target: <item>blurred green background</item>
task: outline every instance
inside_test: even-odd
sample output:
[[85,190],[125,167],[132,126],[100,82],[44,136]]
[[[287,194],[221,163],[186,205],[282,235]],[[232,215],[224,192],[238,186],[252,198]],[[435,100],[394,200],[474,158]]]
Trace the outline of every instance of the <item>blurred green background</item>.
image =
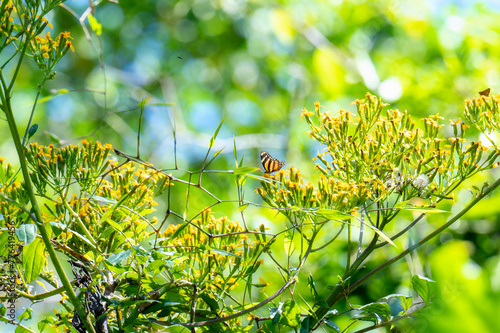
[[[209,168],[217,170],[234,169],[233,138],[246,166],[260,167],[259,152],[266,150],[290,166],[298,167],[306,178],[316,179],[311,160],[321,147],[304,135],[308,128],[300,119],[301,108],[313,109],[313,103],[318,100],[331,113],[343,108],[354,111],[353,100],[363,98],[367,91],[379,96],[393,108],[406,109],[417,119],[436,112],[448,119],[461,117],[464,99],[478,96],[478,91],[490,87],[495,95],[500,89],[500,19],[498,2],[464,1],[260,1],[232,0],[140,1],[100,2],[94,14],[104,31],[98,38],[90,30],[87,19],[84,30],[78,20],[88,8],[88,0],[67,1],[48,18],[54,25],[52,37],[61,31],[70,31],[74,39],[75,53],[69,53],[58,66],[56,78],[44,86],[43,97],[53,96],[37,106],[34,121],[41,126],[34,140],[44,144],[51,143],[49,133],[60,138],[62,143],[76,143],[88,136],[135,155],[139,112],[137,105],[143,98],[151,98],[144,114],[140,148],[141,157],[162,168],[174,168],[174,130],[176,135],[178,168],[194,171],[200,168],[211,136],[224,116],[224,122],[214,149],[225,149]],[[432,308],[405,324],[401,331],[413,329],[417,332],[499,332],[498,312],[500,308],[500,211],[498,194],[481,203],[469,214],[431,244],[379,274],[356,292],[350,300],[351,304],[366,304],[392,293],[408,293],[411,274],[423,274],[439,283],[439,297]],[[305,271],[313,272],[318,290],[325,294],[343,272],[345,244],[340,241],[324,253],[315,256]],[[23,66],[13,101],[19,126],[25,130],[40,77],[33,63]],[[232,178],[221,174],[207,174],[205,179],[211,192],[223,199],[237,199]],[[247,222],[254,228],[264,222],[276,231],[284,226],[284,220],[267,209],[248,208]],[[6,122],[0,123],[0,155],[16,163],[15,153]],[[446,219],[444,215],[431,217],[419,224],[412,236],[419,239]],[[214,202],[205,195],[193,193],[191,215]],[[266,281],[274,281],[266,292],[271,294],[281,286],[279,275],[269,266],[265,268]],[[398,251],[387,248],[365,265],[371,270]],[[446,207],[455,212],[470,200],[471,194],[465,189],[456,192],[456,207]],[[253,191],[259,184],[249,179],[245,185],[245,199],[260,203]],[[234,205],[217,205],[217,216],[227,215],[238,221]],[[497,171],[468,182],[480,186],[500,175]],[[411,215],[394,224],[394,230],[409,223]],[[184,207],[184,191],[180,189],[176,203]],[[343,329],[351,322],[345,317],[336,323]],[[471,141],[486,140],[470,130]],[[302,277],[305,298],[307,272]],[[443,135],[451,134],[444,127]]]

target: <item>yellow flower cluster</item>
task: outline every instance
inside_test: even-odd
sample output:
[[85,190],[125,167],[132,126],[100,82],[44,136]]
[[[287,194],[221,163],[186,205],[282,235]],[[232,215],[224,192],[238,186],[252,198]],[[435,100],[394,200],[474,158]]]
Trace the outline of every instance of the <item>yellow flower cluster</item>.
[[74,53],[74,48],[71,42],[72,37],[71,37],[69,32],[61,32],[58,37],[54,40],[51,38],[49,30],[44,37],[38,36],[31,40],[31,49],[35,56],[40,55],[47,60],[52,62],[56,62],[70,50]]
[[39,1],[7,1],[1,1],[0,6],[0,45],[0,51],[14,41],[18,50],[23,50],[26,44],[39,68],[50,78],[56,73],[51,73],[54,67],[63,56],[70,50],[75,51],[71,41],[72,39],[69,32],[62,32],[54,39],[50,36],[50,31],[42,35],[46,27],[52,28],[52,24],[44,17],[39,14],[46,13],[60,4],[62,0],[47,1],[43,3]]
[[14,35],[13,37],[13,32],[18,30],[18,26],[15,23],[13,15],[14,15],[18,12],[13,4],[12,0],[7,1],[2,1],[0,8],[0,30],[2,33],[0,37],[0,49],[4,47],[8,44],[13,40],[18,40]]
[[9,162],[8,164],[5,158],[0,157],[0,213],[4,218],[0,222],[0,226],[4,227],[6,222],[12,222],[13,218],[17,217],[22,220],[20,213],[21,213],[21,207],[25,205],[30,201],[21,183],[15,180],[16,171]]
[[[500,101],[500,95],[493,96],[482,96],[472,99],[467,99],[465,102],[464,118],[473,126],[486,135],[493,131],[500,132],[500,109],[499,105]],[[495,150],[499,151],[498,147],[494,145]],[[495,140],[489,140],[494,144]]]
[[229,220],[227,217],[215,218],[214,213],[209,209],[205,209],[199,218],[195,219],[188,225],[183,224],[169,225],[163,234],[164,238],[160,243],[161,246],[174,249],[177,253],[182,254],[183,266],[183,278],[198,284],[206,284],[212,288],[220,289],[233,288],[237,280],[232,275],[235,271],[244,269],[249,260],[257,255],[263,243],[259,241],[251,242],[238,222]]
[[[138,240],[147,237],[146,226],[156,224],[156,218],[148,222],[143,216],[153,212],[156,205],[154,198],[163,192],[171,185],[170,176],[148,167],[134,162],[129,162],[120,166],[116,161],[111,161],[108,155],[112,148],[109,144],[102,145],[98,142],[90,142],[85,140],[79,145],[70,145],[60,148],[51,145],[44,146],[33,143],[29,145],[26,151],[27,159],[32,170],[30,176],[35,187],[40,195],[52,196],[49,189],[58,194],[57,199],[52,199],[45,207],[47,211],[44,216],[47,220],[64,224],[74,230],[78,230],[77,224],[86,226],[93,238],[104,242],[108,241],[111,230],[105,221],[115,222],[119,227],[125,236]],[[67,242],[72,234],[68,232],[61,235]],[[70,194],[70,188],[76,189],[78,194]],[[102,220],[105,214],[109,215],[106,220]],[[74,188],[77,183],[80,188]],[[116,206],[119,201],[120,205]]]
[[[321,174],[317,187],[310,184],[304,185],[297,169],[280,170],[276,175],[271,177],[272,181],[261,181],[262,187],[256,190],[271,207],[284,208],[285,215],[298,207],[307,209],[324,208],[348,212],[370,199],[380,203],[380,208],[389,208],[398,201],[406,201],[415,196],[437,200],[445,196],[459,182],[482,169],[495,167],[497,152],[491,152],[485,161],[482,157],[482,152],[489,150],[479,142],[473,142],[466,146],[464,133],[467,126],[460,120],[450,122],[455,135],[447,140],[439,137],[442,117],[437,114],[422,119],[423,128],[419,128],[409,114],[396,109],[386,110],[387,105],[378,98],[368,93],[365,99],[353,102],[357,108],[357,117],[342,108],[335,116],[323,110],[319,102],[315,103],[314,111],[303,109],[301,116],[311,128],[306,134],[326,147],[315,156],[318,162],[315,167]],[[489,115],[488,120],[479,121],[479,126],[491,129],[493,124],[499,124],[498,100],[494,97],[487,98],[483,96],[472,101],[466,101],[466,118],[472,120]],[[389,201],[389,196],[395,194],[394,198]]]
[[261,181],[262,187],[256,189],[256,193],[260,195],[270,206],[282,209],[285,215],[291,214],[291,210],[298,207],[309,209],[324,208],[337,210],[347,212],[351,211],[372,195],[366,183],[345,182],[334,178],[321,175],[316,187],[310,182],[304,185],[303,177],[295,166],[288,169],[280,170],[276,175],[268,177],[275,181]]
[[70,145],[60,148],[58,148],[53,145],[44,146],[36,143],[31,143],[26,150],[26,155],[28,162],[33,170],[30,174],[31,179],[35,187],[40,194],[45,194],[48,184],[57,192],[57,188],[62,188],[75,181],[82,187],[82,190],[87,190],[93,183],[95,178],[100,176],[105,172],[109,165],[108,154],[112,148],[110,144],[101,145],[99,142],[93,143],[83,140],[81,146],[77,145]]

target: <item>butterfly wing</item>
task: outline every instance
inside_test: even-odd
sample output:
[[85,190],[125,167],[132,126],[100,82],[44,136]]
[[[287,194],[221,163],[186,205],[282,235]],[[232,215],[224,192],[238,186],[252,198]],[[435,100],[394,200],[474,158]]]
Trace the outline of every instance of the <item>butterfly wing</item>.
[[480,97],[481,96],[485,96],[488,97],[490,93],[490,88],[488,88],[484,90],[479,92]]
[[270,154],[262,150],[261,155],[261,162],[266,172],[266,173],[270,173],[275,172],[279,170],[284,166],[285,162],[286,161],[281,161],[281,162],[277,159],[273,158]]

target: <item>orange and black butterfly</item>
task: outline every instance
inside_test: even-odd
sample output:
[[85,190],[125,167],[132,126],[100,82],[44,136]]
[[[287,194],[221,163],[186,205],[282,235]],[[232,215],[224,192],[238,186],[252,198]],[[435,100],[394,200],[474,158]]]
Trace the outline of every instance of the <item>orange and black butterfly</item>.
[[264,151],[261,151],[261,162],[264,168],[266,173],[272,173],[278,171],[284,166],[285,162],[286,161],[279,161],[278,159],[274,158],[268,153]]
[[490,93],[490,88],[488,88],[484,90],[479,92],[479,95],[482,96],[488,97]]

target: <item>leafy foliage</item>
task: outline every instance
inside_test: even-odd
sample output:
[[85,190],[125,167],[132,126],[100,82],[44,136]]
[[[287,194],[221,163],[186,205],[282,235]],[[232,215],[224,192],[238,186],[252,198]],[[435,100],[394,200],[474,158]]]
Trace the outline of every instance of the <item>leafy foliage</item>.
[[[397,324],[430,308],[438,292],[434,281],[418,273],[412,276],[413,296],[399,294],[365,295],[361,289],[376,274],[440,234],[500,185],[472,186],[473,201],[440,226],[421,238],[413,238],[414,227],[426,214],[445,212],[435,206],[453,203],[455,193],[471,178],[498,166],[498,147],[486,147],[479,141],[466,144],[466,130],[470,125],[487,137],[498,131],[498,97],[481,91],[479,98],[465,100],[465,122],[452,120],[444,138],[440,115],[426,115],[420,127],[407,110],[389,109],[382,99],[368,93],[363,100],[355,100],[356,114],[343,109],[332,115],[316,102],[313,111],[303,110],[301,117],[310,129],[307,134],[322,150],[316,154],[316,166],[304,163],[305,177],[296,166],[259,177],[233,142],[235,170],[213,168],[221,158],[218,135],[224,132],[223,120],[213,124],[214,134],[205,138],[206,155],[193,172],[178,167],[177,142],[187,142],[190,136],[173,129],[173,169],[162,169],[140,157],[141,128],[146,107],[171,106],[171,103],[149,103],[149,97],[136,104],[141,111],[138,118],[137,155],[130,155],[94,140],[84,140],[78,145],[65,145],[56,135],[48,134],[54,144],[29,143],[46,124],[32,124],[35,109],[55,96],[38,99],[46,83],[56,77],[55,67],[74,46],[67,31],[53,38],[43,30],[52,26],[44,16],[64,1],[2,1],[0,11],[0,52],[6,55],[0,76],[0,102],[20,163],[19,171],[0,157],[0,249],[10,258],[0,265],[14,278],[1,278],[2,289],[12,291],[1,298],[23,297],[35,303],[59,294],[60,306],[38,324],[38,329],[78,327],[93,332],[100,312],[89,311],[89,304],[104,309],[109,331],[236,332],[283,330],[310,332],[321,326],[340,333],[340,327],[370,321],[360,332]],[[303,37],[292,43],[298,33],[316,47],[310,65],[322,74],[317,77],[317,95],[328,99],[344,85],[336,77],[347,74],[338,58],[340,54],[319,31],[290,18],[290,13],[280,8],[259,7],[251,1],[238,8],[214,8],[212,1],[201,11],[198,0],[191,4],[180,2],[164,15],[177,28],[168,44],[184,41],[189,72],[183,83],[198,80],[205,85],[197,92],[188,88],[179,95],[191,113],[195,99],[211,91],[224,97],[227,109],[239,112],[226,119],[234,126],[247,116],[251,100],[261,99],[273,109],[285,110],[286,91],[300,92],[311,85],[312,79],[301,74],[304,64],[281,61],[285,49],[306,51]],[[20,80],[25,58],[31,59],[41,75],[37,95],[24,136],[18,133],[19,112],[13,107],[14,83]],[[261,12],[271,14],[276,27],[275,53],[262,47],[246,17],[239,16],[246,11],[257,22],[262,22]],[[95,278],[95,285],[83,287],[78,297],[59,259],[62,254]],[[251,55],[223,53],[223,48],[207,48],[207,35],[254,45]],[[89,14],[88,21],[96,39],[107,35],[110,21]],[[265,122],[287,130],[287,122],[300,117],[266,112]],[[33,317],[29,307],[16,318],[17,331],[30,331],[22,324]],[[255,189],[252,180],[259,179],[261,187],[254,190],[267,205],[247,199],[244,192]],[[420,104],[439,109],[448,100],[444,95],[435,103],[414,94]],[[373,22],[344,12],[351,21],[373,30]],[[319,254],[322,265],[335,268],[326,275],[313,269]],[[392,54],[389,48],[373,44],[373,56]],[[117,115],[106,109],[106,123],[114,128]],[[263,223],[254,212],[267,211],[274,216]],[[273,85],[283,92],[277,98],[266,91]],[[31,281],[43,286],[45,293],[33,292]],[[259,75],[254,57],[267,66]],[[227,62],[236,63],[234,73],[221,65]],[[205,27],[198,32],[194,24],[195,15]],[[5,306],[1,308],[1,320],[9,323]],[[91,302],[86,298],[102,294],[102,300]],[[374,30],[387,32],[387,21]],[[269,30],[259,32],[259,38],[269,38]],[[366,4],[360,7],[369,14],[372,5]],[[336,7],[340,12],[348,10],[345,4]],[[184,56],[171,55],[175,61],[184,60]],[[242,26],[230,29],[230,20]],[[69,89],[58,89],[57,94],[67,94]],[[169,57],[166,67],[176,68]],[[361,51],[354,61],[366,58]],[[342,45],[343,37],[331,35]],[[326,288],[336,276],[339,282]],[[405,281],[400,271],[395,279]],[[48,270],[48,258],[55,270]],[[290,3],[289,10],[301,9]],[[233,90],[226,99],[225,89]],[[199,117],[205,121],[217,117]],[[192,7],[193,17],[186,15]],[[312,7],[324,6],[313,2]]]

